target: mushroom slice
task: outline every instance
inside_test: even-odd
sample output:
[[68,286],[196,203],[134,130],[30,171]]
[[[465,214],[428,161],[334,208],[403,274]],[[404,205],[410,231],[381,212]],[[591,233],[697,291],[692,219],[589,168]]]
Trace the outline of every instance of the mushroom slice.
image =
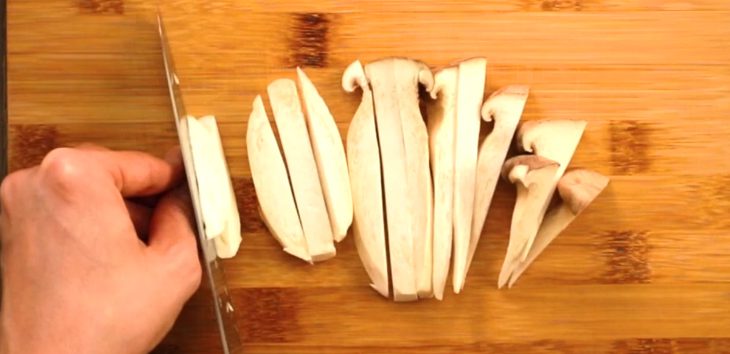
[[385,297],[389,297],[388,263],[387,258],[381,179],[381,166],[373,106],[373,97],[362,67],[359,61],[355,61],[346,70],[342,79],[342,85],[345,91],[354,92],[359,86],[363,91],[362,100],[348,128],[347,141],[347,153],[354,211],[353,236],[358,253],[366,271],[370,278],[372,288]]
[[557,162],[537,155],[520,155],[506,161],[502,170],[502,176],[517,186],[517,196],[513,212],[508,247],[504,261],[499,275],[498,284],[499,289],[507,282],[509,277],[528,243],[531,230],[537,228],[542,220],[543,211],[541,202],[546,195],[550,195],[554,188],[553,179],[560,166]]
[[297,211],[285,164],[265,110],[261,95],[254,99],[252,112],[249,119],[246,138],[248,158],[255,189],[260,207],[260,213],[265,223],[272,234],[282,246],[285,252],[311,263],[312,259],[307,249],[307,245]]
[[470,245],[472,221],[474,210],[474,198],[476,183],[476,172],[479,146],[478,145],[480,125],[480,110],[483,100],[487,61],[483,58],[474,58],[459,63],[456,127],[454,161],[454,222],[453,289],[455,293],[459,293],[463,288],[466,272],[467,262]]
[[432,286],[433,216],[433,190],[429,159],[429,144],[428,131],[419,107],[418,84],[423,84],[428,92],[433,89],[434,81],[432,74],[428,67],[422,63],[403,59],[395,61],[396,71],[406,73],[410,70],[415,81],[407,80],[396,82],[401,88],[403,94],[400,98],[401,102],[400,106],[406,156],[406,165],[409,183],[409,195],[411,203],[411,210],[414,216],[414,263],[419,298],[430,298],[433,294]]
[[517,134],[517,142],[520,149],[557,162],[560,166],[552,180],[551,192],[535,203],[542,203],[541,214],[532,216],[539,220],[536,224],[530,223],[535,229],[526,230],[530,237],[521,257],[521,261],[525,260],[546,211],[554,194],[555,187],[565,171],[579,143],[586,126],[587,121],[567,120],[544,120],[527,122],[520,127]]
[[306,116],[314,154],[334,236],[335,241],[340,242],[345,238],[353,217],[353,206],[346,160],[342,140],[334,119],[326,104],[311,81],[301,69],[297,68],[298,81]]
[[317,170],[316,164],[305,121],[294,81],[287,79],[278,79],[269,84],[267,88],[269,98],[280,137],[285,159],[288,169],[301,224],[303,229],[309,253],[314,261],[324,260],[335,256],[336,252],[334,247],[332,231]]
[[474,207],[467,265],[468,272],[475,253],[499,178],[500,172],[522,114],[529,92],[529,87],[525,86],[514,85],[505,87],[493,93],[483,105],[481,115],[483,120],[489,122],[494,121],[494,128],[482,143],[479,150],[476,177],[476,187],[474,201]]
[[521,275],[555,238],[605,189],[609,182],[609,178],[596,172],[584,169],[574,169],[565,173],[558,183],[558,191],[561,198],[561,203],[548,211],[540,227],[532,247],[529,252],[526,260],[519,263],[513,271],[509,281],[509,288],[513,285]]
[[210,164],[210,168],[215,179],[214,183],[220,204],[219,210],[224,223],[224,227],[221,233],[214,240],[218,257],[223,258],[231,258],[235,256],[238,251],[242,240],[240,219],[237,207],[235,195],[226,160],[216,120],[214,116],[205,116],[198,120],[207,131],[210,153],[205,156]]
[[190,142],[192,149],[192,157],[199,194],[200,206],[206,239],[214,239],[224,232],[226,224],[226,215],[225,211],[229,201],[219,191],[217,172],[211,157],[217,152],[214,148],[212,140],[208,130],[205,125],[196,118],[191,116],[187,116],[187,123],[189,128]]
[[434,109],[428,114],[428,123],[430,150],[430,156],[433,178],[434,194],[433,217],[433,274],[432,279],[434,295],[438,300],[442,300],[450,265],[452,251],[454,175],[454,143],[457,103],[458,65],[442,69],[434,75],[434,88],[431,94],[433,99],[439,98],[434,104]]
[[384,194],[394,301],[412,301],[431,292],[430,254],[431,204],[432,194],[430,178],[427,131],[418,107],[418,84],[423,83],[429,91],[433,85],[433,78],[426,64],[402,58],[387,58],[365,65],[365,74],[372,88],[384,183]]

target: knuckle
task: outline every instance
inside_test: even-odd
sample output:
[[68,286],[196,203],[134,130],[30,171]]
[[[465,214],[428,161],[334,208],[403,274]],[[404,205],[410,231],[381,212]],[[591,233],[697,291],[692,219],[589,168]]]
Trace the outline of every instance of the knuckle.
[[196,257],[193,262],[192,269],[190,273],[191,277],[191,283],[193,291],[197,290],[200,286],[202,278],[202,268],[200,262],[199,262]]
[[48,153],[41,163],[39,172],[44,181],[52,184],[56,187],[69,187],[84,180],[84,175],[82,159],[77,150],[69,148],[57,148]]
[[27,189],[29,181],[29,170],[27,169],[13,172],[0,181],[0,211],[7,213],[9,208],[17,201],[19,192],[21,194],[23,188]]
[[202,267],[197,255],[197,244],[193,237],[188,243],[188,247],[192,250],[188,252],[185,252],[189,255],[186,258],[187,262],[186,273],[190,277],[190,281],[193,291],[199,287],[201,282],[202,272]]
[[13,187],[12,186],[14,182],[13,180],[15,179],[15,174],[11,174],[4,178],[0,184],[0,201],[1,201],[5,202],[10,195]]
[[13,173],[4,178],[0,184],[0,206],[1,210],[6,211],[10,203],[9,201],[12,199],[12,195],[14,187],[17,177],[17,173]]

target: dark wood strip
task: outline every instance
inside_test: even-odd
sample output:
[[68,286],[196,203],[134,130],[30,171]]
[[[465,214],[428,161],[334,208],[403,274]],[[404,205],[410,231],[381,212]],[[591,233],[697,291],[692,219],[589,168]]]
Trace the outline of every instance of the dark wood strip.
[[612,173],[620,175],[631,175],[645,172],[649,170],[651,163],[649,151],[652,131],[648,124],[636,121],[610,121],[611,153]]
[[39,124],[34,124],[30,125],[13,125],[10,130],[11,134],[7,137],[13,139],[10,159],[12,171],[31,167],[39,164],[47,153],[59,146],[58,141],[58,130],[55,125]]
[[277,343],[296,342],[302,339],[302,330],[299,323],[299,309],[301,305],[299,298],[299,290],[291,288],[253,288],[251,289],[236,289],[232,298],[237,318],[237,327],[244,343],[271,342]]
[[648,241],[648,233],[644,231],[627,231],[623,230],[606,232],[600,236],[601,244],[601,253],[605,258],[605,262],[606,268],[599,281],[604,283],[615,284],[640,283],[647,283],[651,282],[652,271],[649,263],[649,255],[651,247]]
[[329,50],[328,35],[330,23],[330,19],[327,14],[317,13],[304,13],[294,15],[292,33],[289,46],[290,55],[288,67],[314,67],[321,68],[327,66]]
[[79,0],[78,3],[79,11],[84,14],[113,14],[120,15],[124,14],[124,2],[121,0]]

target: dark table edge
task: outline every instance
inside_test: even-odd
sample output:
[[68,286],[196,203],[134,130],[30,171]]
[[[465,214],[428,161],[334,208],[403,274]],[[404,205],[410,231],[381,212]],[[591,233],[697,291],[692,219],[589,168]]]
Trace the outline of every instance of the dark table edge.
[[[7,149],[8,145],[7,142],[8,138],[7,131],[7,68],[7,41],[6,0],[0,0],[0,71],[0,76],[3,80],[0,80],[0,183],[7,174],[8,165],[7,164]],[[2,302],[2,294],[3,282],[2,275],[0,275],[0,305]]]
[[8,169],[8,131],[7,108],[7,16],[6,18],[7,5],[6,0],[0,0],[0,21],[2,24],[0,27],[0,67],[2,79],[0,83],[0,159],[0,181],[6,176]]

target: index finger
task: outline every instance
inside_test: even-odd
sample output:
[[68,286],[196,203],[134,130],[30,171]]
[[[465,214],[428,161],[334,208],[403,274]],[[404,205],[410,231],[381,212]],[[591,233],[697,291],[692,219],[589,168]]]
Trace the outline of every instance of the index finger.
[[183,175],[182,159],[178,147],[168,153],[164,160],[145,153],[133,151],[89,150],[84,151],[97,162],[99,167],[110,177],[117,188],[124,197],[150,196],[164,192],[179,184]]

